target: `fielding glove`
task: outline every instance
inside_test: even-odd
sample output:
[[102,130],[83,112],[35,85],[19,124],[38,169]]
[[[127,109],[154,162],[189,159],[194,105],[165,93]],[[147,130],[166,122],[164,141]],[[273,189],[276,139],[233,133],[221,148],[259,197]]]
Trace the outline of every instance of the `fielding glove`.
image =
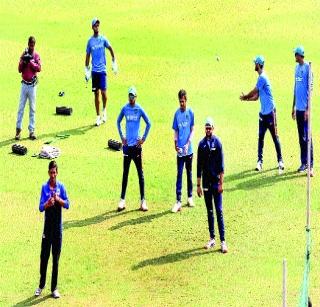
[[88,82],[91,76],[91,73],[90,66],[85,66],[85,78],[86,82]]
[[115,58],[112,62],[112,70],[116,76],[117,72],[118,74],[118,66]]

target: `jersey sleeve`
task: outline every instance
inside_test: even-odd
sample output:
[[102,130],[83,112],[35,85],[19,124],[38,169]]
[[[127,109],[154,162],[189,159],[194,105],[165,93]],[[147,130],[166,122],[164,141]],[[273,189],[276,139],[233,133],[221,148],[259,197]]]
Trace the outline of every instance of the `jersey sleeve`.
[[104,44],[105,48],[109,48],[111,44],[110,43],[107,38],[104,37]]
[[91,54],[90,40],[88,40],[86,48],[86,52],[87,54]]
[[190,119],[191,117],[190,123],[190,127],[193,127],[194,125],[194,113],[191,109],[190,112]]
[[176,131],[178,131],[178,126],[177,117],[177,113],[175,113],[173,121],[172,128],[173,129]]
[[266,81],[264,77],[260,75],[257,81],[256,88],[260,91],[264,86],[266,82]]

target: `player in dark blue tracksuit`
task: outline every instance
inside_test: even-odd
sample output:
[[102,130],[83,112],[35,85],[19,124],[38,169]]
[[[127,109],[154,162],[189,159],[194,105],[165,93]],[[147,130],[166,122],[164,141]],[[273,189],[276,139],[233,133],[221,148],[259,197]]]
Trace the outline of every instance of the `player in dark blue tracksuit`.
[[281,151],[281,147],[277,131],[276,111],[270,82],[267,76],[263,70],[264,64],[264,60],[263,56],[258,56],[254,59],[255,69],[259,75],[255,88],[246,95],[242,94],[239,98],[243,101],[254,101],[260,99],[261,107],[259,115],[259,128],[258,151],[258,160],[256,170],[261,172],[263,161],[263,157],[264,137],[267,130],[269,129],[274,143],[277,154],[278,166],[280,171],[284,170],[284,165]]
[[[310,93],[310,89],[309,87],[312,82],[312,79],[310,83],[309,81],[310,68],[309,64],[304,62],[304,48],[300,46],[294,49],[294,51],[297,64],[295,70],[295,78],[294,93],[292,111],[292,118],[297,121],[297,125],[299,137],[301,166],[298,168],[298,172],[302,172],[307,170],[308,131],[308,102]],[[311,142],[311,157],[310,166],[311,168],[310,175],[313,176],[313,151],[312,140]]]
[[58,167],[55,161],[51,161],[49,164],[49,168],[48,173],[50,177],[49,181],[42,186],[39,208],[40,212],[45,212],[44,228],[42,238],[40,272],[40,282],[38,287],[35,292],[35,296],[39,296],[45,286],[46,280],[46,274],[48,262],[50,254],[50,250],[52,247],[52,257],[53,261],[52,268],[51,291],[54,298],[59,298],[60,295],[57,289],[58,269],[58,265],[61,251],[62,239],[62,208],[69,209],[69,200],[64,185],[55,179],[58,174]]
[[[223,216],[222,200],[224,169],[224,158],[221,141],[217,137],[213,135],[213,122],[211,118],[207,118],[205,125],[205,131],[206,135],[200,142],[198,147],[197,164],[197,193],[200,198],[204,194],[207,210],[210,238],[209,242],[204,246],[207,249],[214,247],[215,243],[214,222],[213,209],[213,204],[212,200],[214,200],[215,207],[221,244],[221,251],[226,254],[227,250],[227,246],[225,240],[225,232]],[[201,186],[201,176],[202,178],[202,189]]]

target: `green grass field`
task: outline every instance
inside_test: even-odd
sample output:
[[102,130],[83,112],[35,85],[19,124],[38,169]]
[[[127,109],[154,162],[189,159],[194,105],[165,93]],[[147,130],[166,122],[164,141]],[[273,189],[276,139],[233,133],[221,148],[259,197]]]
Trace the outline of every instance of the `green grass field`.
[[[316,1],[209,1],[106,1],[94,4],[89,1],[0,1],[0,51],[2,63],[0,82],[2,109],[0,117],[0,188],[0,305],[119,306],[281,306],[282,259],[286,257],[288,264],[288,307],[298,304],[304,265],[305,239],[306,176],[295,173],[299,163],[299,150],[296,124],[291,119],[294,63],[293,48],[299,44],[305,45],[307,60],[312,60],[315,79],[313,106],[313,126],[316,177],[312,179],[312,266],[310,278],[310,293],[315,307],[319,305],[320,278],[319,183],[319,108],[318,103],[320,66],[319,22],[320,4]],[[181,214],[169,213],[175,199],[176,158],[173,145],[172,118],[178,106],[177,93],[181,87],[188,91],[188,105],[195,113],[194,149],[203,135],[203,121],[209,115],[215,119],[217,134],[223,142],[225,155],[224,213],[229,254],[223,255],[215,250],[207,252],[202,248],[208,237],[206,212],[203,199],[195,198],[195,209],[184,208]],[[46,291],[40,298],[34,300],[33,293],[38,284],[41,236],[43,227],[43,216],[38,210],[41,184],[47,180],[48,161],[30,157],[39,151],[43,143],[58,133],[70,133],[70,138],[57,142],[63,153],[58,159],[60,180],[66,185],[71,203],[70,211],[64,211],[64,231],[58,286],[63,298],[55,302],[49,296],[51,269],[49,265]],[[116,119],[127,98],[127,88],[133,84],[137,87],[139,102],[151,118],[152,127],[144,149],[144,166],[149,213],[139,213],[138,183],[135,167],[131,166],[127,196],[127,210],[121,214],[115,211],[120,195],[122,168],[122,154],[106,150],[107,139],[118,138]],[[253,89],[257,76],[251,61],[256,54],[263,54],[277,105],[278,126],[286,169],[280,177],[276,168],[276,155],[270,135],[266,135],[264,169],[262,173],[255,172],[259,104],[239,102],[240,92]],[[116,77],[109,70],[108,123],[94,128],[95,113],[91,89],[85,87],[84,74],[85,47],[91,32],[90,21],[95,15],[101,19],[100,32],[108,37],[115,51],[120,71]],[[28,107],[25,111],[22,144],[28,147],[28,156],[19,157],[11,154],[20,89],[20,77],[17,70],[19,56],[26,45],[29,34],[37,38],[36,49],[43,60],[37,99],[37,141],[27,140]],[[56,105],[72,106],[75,113],[70,117],[54,116]],[[192,168],[194,183],[196,179],[196,163]],[[58,97],[58,91],[65,91],[65,97]],[[186,181],[182,193],[186,201]]]

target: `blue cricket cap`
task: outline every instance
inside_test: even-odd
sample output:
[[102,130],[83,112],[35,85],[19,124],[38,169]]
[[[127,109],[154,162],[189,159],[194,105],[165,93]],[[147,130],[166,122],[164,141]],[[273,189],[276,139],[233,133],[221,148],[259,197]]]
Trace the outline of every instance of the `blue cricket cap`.
[[254,63],[255,64],[264,65],[264,63],[265,61],[263,56],[261,55],[259,55],[255,57],[253,61]]
[[303,46],[299,46],[294,49],[294,53],[296,56],[296,54],[304,57],[304,47]]
[[128,93],[130,96],[130,94],[135,96],[136,98],[137,94],[137,91],[135,87],[133,86],[132,86],[128,89]]
[[99,19],[96,17],[92,19],[92,26],[94,26],[97,22],[100,23]]

